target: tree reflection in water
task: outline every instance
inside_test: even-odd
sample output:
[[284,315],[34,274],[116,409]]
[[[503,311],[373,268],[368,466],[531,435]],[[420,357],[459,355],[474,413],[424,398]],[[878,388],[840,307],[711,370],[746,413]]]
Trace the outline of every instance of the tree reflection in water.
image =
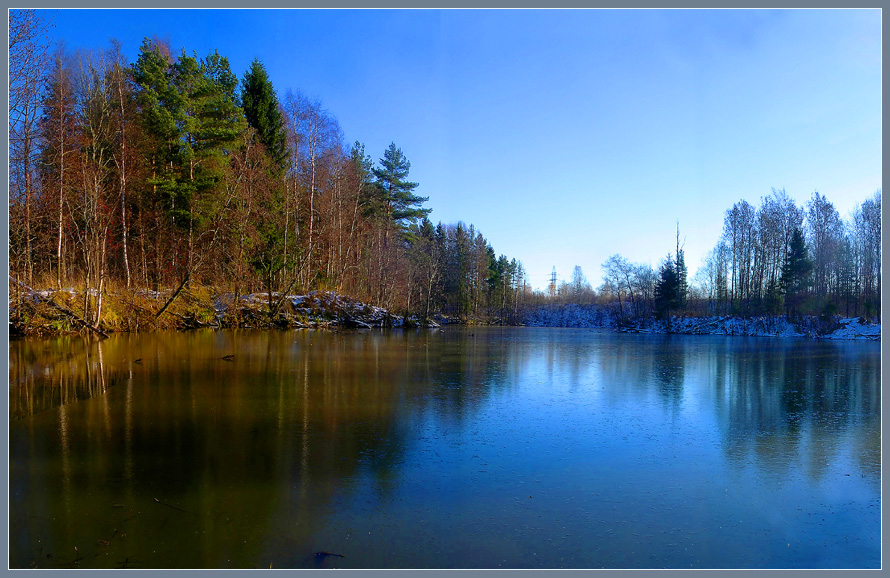
[[[797,531],[817,535],[802,514],[782,514],[781,522],[769,522],[775,507],[758,493],[782,492],[803,475],[814,497],[843,483],[863,483],[879,506],[880,454],[880,360],[876,344],[601,333],[579,330],[474,328],[469,330],[325,333],[308,331],[266,332],[230,331],[115,336],[103,341],[76,338],[14,341],[10,346],[10,563],[12,567],[88,568],[295,567],[494,567],[497,556],[511,567],[673,567],[763,564],[760,545],[748,548],[720,525],[740,507],[724,501],[722,485],[736,484],[762,533],[797,523]],[[697,503],[682,530],[691,536],[703,531],[728,544],[680,553],[656,528],[673,531],[673,507]],[[565,545],[548,542],[551,556],[531,557],[546,528],[575,523]],[[630,556],[640,530],[614,531],[628,525],[647,529],[648,559]],[[381,545],[400,540],[425,546],[382,551]],[[778,567],[805,566],[813,554],[781,562]],[[848,534],[865,535],[845,517],[839,526]],[[683,487],[705,494],[683,497]]]

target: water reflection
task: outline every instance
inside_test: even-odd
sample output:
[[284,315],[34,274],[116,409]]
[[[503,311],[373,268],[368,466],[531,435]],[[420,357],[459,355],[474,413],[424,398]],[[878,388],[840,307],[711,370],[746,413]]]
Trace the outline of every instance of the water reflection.
[[[596,367],[598,380],[609,384],[607,394],[614,405],[632,401],[639,403],[653,392],[661,399],[664,410],[675,414],[691,403],[706,407],[718,420],[727,457],[736,465],[755,459],[761,467],[780,476],[796,457],[797,448],[804,447],[809,452],[810,476],[819,477],[819,464],[826,464],[837,451],[845,432],[856,429],[858,441],[880,430],[880,368],[879,345],[870,343],[752,338],[696,337],[668,335],[609,335],[600,347],[590,345],[592,331],[562,334],[554,330],[547,344],[546,360],[549,375],[560,375],[575,385],[584,381],[584,369]],[[872,478],[878,463],[870,460],[861,465]],[[807,436],[807,443],[801,445],[801,436]]]
[[[60,445],[38,437],[33,448],[12,453],[12,470],[16,478],[33,464],[58,454],[62,470],[59,491],[40,495],[55,512],[54,499],[83,511],[85,494],[97,485],[109,488],[105,503],[94,505],[111,519],[153,516],[153,525],[165,530],[175,523],[195,526],[198,537],[182,537],[163,554],[166,560],[186,566],[245,566],[268,541],[299,542],[311,533],[338,487],[365,470],[375,477],[382,492],[392,485],[412,429],[412,418],[398,409],[415,404],[421,412],[430,405],[447,419],[462,419],[487,392],[486,345],[454,338],[437,354],[429,352],[428,335],[402,339],[393,347],[392,339],[376,333],[353,334],[220,332],[171,335],[164,339],[124,336],[100,342],[80,341],[63,345],[20,342],[13,345],[16,362],[11,365],[13,431],[57,419]],[[281,526],[277,532],[240,541],[232,535],[241,519],[256,517]],[[174,508],[145,513],[155,499],[196,514],[196,519],[177,520]],[[144,551],[132,560],[126,549],[116,557],[136,565],[152,566]],[[115,523],[108,520],[106,529],[96,524],[94,542],[112,533]],[[224,559],[213,554],[221,543],[237,550]],[[78,532],[68,528],[61,539],[74,545]],[[141,533],[129,532],[127,545],[135,544]],[[204,552],[200,559],[187,558],[188,552]],[[79,564],[104,566],[101,559]],[[14,490],[35,498],[24,486]],[[41,561],[44,566],[57,566],[58,562]]]
[[[15,341],[10,346],[10,563],[12,567],[92,568],[175,567],[497,567],[595,567],[760,567],[778,559],[777,567],[831,566],[844,558],[789,557],[743,539],[744,533],[801,532],[811,540],[836,537],[798,515],[776,522],[759,496],[787,488],[816,501],[845,491],[864,527],[844,518],[843,535],[861,537],[866,564],[876,565],[880,542],[870,534],[880,521],[866,509],[880,502],[880,357],[876,344],[671,336],[618,335],[579,330],[474,329],[469,330],[343,333],[230,331],[118,336],[100,342],[80,339]],[[755,508],[754,525],[729,531],[724,526],[740,507]],[[383,553],[381,543],[428,538],[423,549]],[[537,558],[528,553],[546,539],[553,556]],[[684,526],[677,528],[675,507],[688,508]],[[690,541],[685,551],[675,548],[677,531]],[[314,554],[349,549],[346,559]],[[629,556],[629,547],[647,549],[648,557]],[[802,504],[810,515],[825,506]],[[634,545],[645,530],[647,545]],[[557,529],[564,543],[551,543]],[[731,483],[736,500],[726,502]]]
[[659,342],[653,353],[653,374],[656,381],[659,393],[663,399],[666,407],[671,407],[676,411],[682,402],[687,354],[684,347],[689,341],[669,335],[664,340]]
[[[725,421],[725,450],[732,463],[740,464],[753,457],[764,470],[785,476],[800,450],[807,451],[808,474],[817,480],[842,446],[845,432],[856,428],[879,429],[880,363],[876,349],[855,344],[796,341],[786,342],[757,339],[748,341],[743,349],[731,343],[715,360],[714,389],[718,393],[717,410]],[[861,356],[862,350],[874,352],[871,356]]]

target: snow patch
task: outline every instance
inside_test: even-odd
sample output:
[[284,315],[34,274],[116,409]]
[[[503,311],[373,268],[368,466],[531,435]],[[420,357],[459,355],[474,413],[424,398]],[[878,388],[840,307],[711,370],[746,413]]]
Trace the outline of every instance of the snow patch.
[[862,339],[878,341],[881,339],[881,325],[869,323],[862,318],[842,318],[839,320],[840,328],[828,334],[820,337],[824,339]]
[[524,325],[544,327],[604,328],[624,332],[675,333],[701,335],[728,335],[778,337],[782,338],[797,337],[850,340],[880,340],[880,323],[870,323],[861,318],[836,318],[833,322],[835,330],[819,335],[819,322],[815,318],[797,327],[783,316],[767,316],[748,318],[729,316],[691,317],[673,317],[669,321],[647,320],[629,320],[620,316],[614,308],[595,305],[555,305],[537,307],[526,312],[523,319]]

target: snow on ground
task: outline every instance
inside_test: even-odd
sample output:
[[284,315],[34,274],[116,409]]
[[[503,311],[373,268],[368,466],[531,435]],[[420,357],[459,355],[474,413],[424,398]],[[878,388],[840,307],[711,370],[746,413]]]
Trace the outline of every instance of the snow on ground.
[[766,316],[747,319],[731,316],[672,318],[670,322],[649,320],[634,321],[619,323],[617,313],[611,309],[597,306],[560,305],[539,307],[527,312],[523,323],[530,326],[555,327],[577,327],[581,328],[598,327],[630,332],[673,333],[705,335],[724,335],[790,337],[804,337],[825,339],[864,340],[880,340],[880,324],[865,322],[859,318],[836,318],[838,328],[824,335],[818,335],[817,324],[814,319],[798,328],[782,316]]
[[[672,318],[670,322],[649,320],[622,321],[615,308],[592,305],[555,305],[537,307],[526,311],[522,320],[523,325],[545,327],[602,328],[626,332],[673,333],[705,335],[733,335],[787,337],[802,337],[844,340],[881,340],[881,323],[871,323],[861,318],[837,318],[832,322],[834,330],[820,335],[820,324],[817,318],[809,318],[796,326],[782,317],[758,317],[745,319],[731,316]],[[285,301],[293,312],[315,322],[338,324],[345,322],[362,327],[402,327],[406,321],[400,316],[393,316],[387,309],[366,304],[334,292],[313,291],[303,295],[286,295]],[[268,308],[269,293],[261,292],[240,296],[241,307]],[[216,295],[212,301],[218,323],[234,300],[234,293]],[[460,320],[437,315],[425,324],[436,328],[441,324],[455,323]],[[164,296],[154,291],[141,290],[136,293],[144,297],[159,299]],[[33,291],[45,299],[52,297],[53,290]],[[73,287],[60,290],[75,296]],[[420,321],[413,316],[407,320],[416,324]],[[280,298],[280,293],[272,293],[272,300]],[[10,291],[10,306],[13,297]]]
[[715,316],[704,318],[673,318],[670,323],[656,324],[657,331],[705,335],[739,335],[785,337],[801,337],[806,335],[797,330],[784,317],[762,317],[745,319],[728,316],[722,317]]
[[[72,298],[76,296],[76,291],[72,288],[64,288],[58,290],[52,289],[36,290],[34,293],[45,299],[51,299],[55,294],[60,293],[68,293]],[[12,292],[9,294],[12,295]]]
[[[318,291],[312,291],[304,295],[284,295],[284,302],[290,305],[291,312],[311,320],[335,324],[346,322],[362,327],[380,327],[386,324],[393,327],[400,327],[403,322],[403,318],[392,316],[389,311],[383,308],[363,303],[334,292]],[[269,297],[268,293],[260,292],[241,296],[240,301],[243,306],[264,308],[268,306]],[[273,292],[272,297],[273,301],[281,298],[281,294]],[[231,293],[228,302],[232,299]]]
[[142,289],[135,292],[136,295],[147,299],[160,300],[166,297],[161,292],[152,290]]
[[877,341],[881,339],[881,324],[862,323],[859,318],[847,318],[840,320],[841,328],[822,337],[825,339],[865,339]]

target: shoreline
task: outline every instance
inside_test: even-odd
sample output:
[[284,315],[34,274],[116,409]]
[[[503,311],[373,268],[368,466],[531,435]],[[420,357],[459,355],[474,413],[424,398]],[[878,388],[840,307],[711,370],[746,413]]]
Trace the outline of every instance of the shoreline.
[[9,318],[10,338],[27,337],[52,337],[90,333],[103,338],[115,333],[132,333],[170,330],[183,331],[198,329],[325,329],[330,330],[360,328],[438,327],[442,324],[457,324],[458,320],[438,315],[429,320],[394,314],[384,308],[366,304],[335,292],[311,291],[304,295],[283,295],[279,293],[254,293],[237,296],[233,293],[219,293],[202,287],[192,290],[161,292],[142,289],[103,293],[101,306],[92,305],[101,311],[98,319],[90,319],[84,303],[89,299],[96,300],[99,294],[94,290],[87,296],[71,288],[35,290],[23,285],[24,289],[18,296],[13,290],[9,296]]
[[414,315],[400,315],[334,292],[312,291],[304,295],[253,293],[236,297],[233,293],[217,293],[204,288],[183,291],[181,295],[145,290],[107,293],[103,295],[103,314],[93,324],[82,317],[84,296],[71,288],[56,290],[35,290],[27,288],[19,294],[10,293],[9,304],[10,338],[49,337],[93,333],[104,338],[113,333],[128,333],[165,330],[186,331],[196,329],[320,329],[325,330],[439,327],[450,325],[468,326],[473,325],[584,328],[598,328],[621,333],[649,333],[881,341],[881,325],[859,317],[803,317],[790,321],[784,316],[764,316],[748,318],[733,316],[679,316],[664,320],[627,318],[616,315],[613,307],[597,305],[569,305],[529,307],[520,314],[518,322],[506,323],[482,320],[467,320],[435,314],[430,320]]
[[869,321],[861,317],[848,317],[834,316],[827,319],[816,316],[801,316],[791,321],[783,315],[773,316],[759,316],[746,318],[731,315],[693,316],[673,316],[668,320],[658,320],[650,318],[637,319],[618,316],[613,310],[599,306],[564,305],[555,308],[540,307],[530,313],[529,326],[554,327],[601,328],[624,333],[651,333],[696,335],[751,336],[761,337],[880,341],[882,324]]

